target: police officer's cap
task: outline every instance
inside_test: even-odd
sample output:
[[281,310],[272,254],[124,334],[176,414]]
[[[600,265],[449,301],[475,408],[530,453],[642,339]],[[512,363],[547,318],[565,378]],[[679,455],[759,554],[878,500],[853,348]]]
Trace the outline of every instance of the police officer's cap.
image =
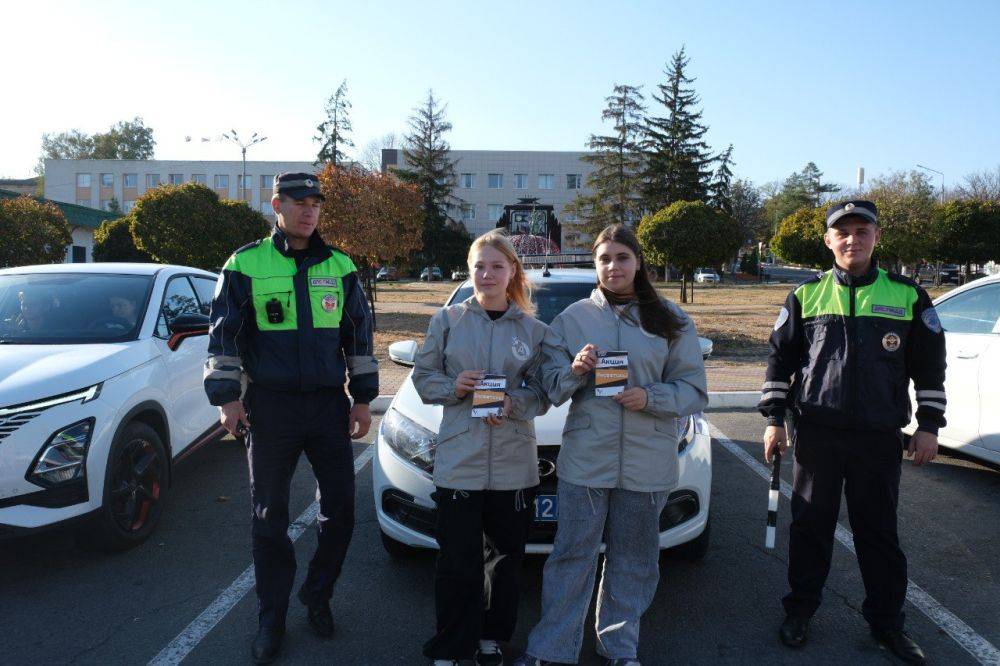
[[321,192],[318,178],[315,174],[305,173],[286,172],[277,175],[274,180],[273,187],[273,195],[286,195],[298,200],[311,196],[315,196],[322,200],[325,199]]
[[877,224],[877,210],[876,206],[873,202],[865,200],[852,200],[829,207],[826,213],[826,227],[830,228],[843,219],[850,216],[855,216],[873,224]]

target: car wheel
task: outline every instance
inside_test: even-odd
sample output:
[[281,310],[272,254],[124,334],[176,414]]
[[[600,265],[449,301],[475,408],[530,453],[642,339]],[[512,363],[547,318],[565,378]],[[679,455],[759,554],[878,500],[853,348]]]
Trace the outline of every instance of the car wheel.
[[381,541],[384,549],[392,558],[409,558],[414,556],[418,553],[420,549],[404,544],[390,537],[380,530]]
[[149,426],[140,422],[132,422],[122,429],[111,448],[105,479],[102,504],[90,529],[80,534],[83,544],[103,550],[118,551],[130,549],[145,541],[156,528],[163,511],[167,486],[168,462],[164,446],[158,434]]
[[667,552],[684,560],[695,562],[702,560],[707,553],[710,541],[711,513],[709,513],[703,532],[693,540],[672,548]]

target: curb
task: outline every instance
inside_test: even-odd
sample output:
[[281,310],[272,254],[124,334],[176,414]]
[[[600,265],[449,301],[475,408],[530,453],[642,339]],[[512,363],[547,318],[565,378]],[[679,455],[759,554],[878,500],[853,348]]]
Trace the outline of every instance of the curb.
[[[709,403],[707,409],[755,409],[760,398],[760,391],[724,391],[722,392],[709,392]],[[370,411],[374,414],[384,414],[395,395],[393,394],[384,394],[379,396],[370,403]]]

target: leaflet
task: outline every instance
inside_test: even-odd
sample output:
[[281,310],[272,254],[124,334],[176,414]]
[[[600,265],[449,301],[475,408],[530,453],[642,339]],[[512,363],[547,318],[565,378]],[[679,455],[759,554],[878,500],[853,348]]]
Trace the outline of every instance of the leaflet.
[[628,382],[628,351],[608,351],[601,351],[597,353],[598,358],[595,370],[595,395],[599,397],[608,397],[623,392]]
[[506,379],[505,375],[487,374],[476,382],[473,397],[473,405],[471,416],[475,418],[484,418],[490,416],[503,415],[504,402],[506,387]]

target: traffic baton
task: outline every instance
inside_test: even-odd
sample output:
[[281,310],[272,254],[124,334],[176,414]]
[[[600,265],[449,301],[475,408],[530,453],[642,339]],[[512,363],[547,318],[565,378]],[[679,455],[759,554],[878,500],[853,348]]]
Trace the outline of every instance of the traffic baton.
[[769,489],[768,504],[767,523],[765,541],[765,549],[774,549],[775,543],[776,529],[780,488],[780,477],[781,455],[780,451],[776,447],[773,454],[773,461],[770,490]]

